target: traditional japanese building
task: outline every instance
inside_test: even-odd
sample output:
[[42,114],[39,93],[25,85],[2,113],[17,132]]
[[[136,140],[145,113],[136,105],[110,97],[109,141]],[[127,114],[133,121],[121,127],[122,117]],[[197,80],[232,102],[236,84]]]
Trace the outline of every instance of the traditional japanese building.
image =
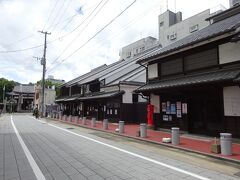
[[240,137],[240,70],[240,6],[237,5],[229,9],[206,19],[210,25],[187,36],[165,47],[157,49],[141,58],[136,62],[147,67],[147,83],[135,91],[149,97],[151,104],[154,105],[154,117],[155,127],[169,129],[176,126],[183,130],[191,133],[218,136],[220,132],[228,132],[233,134],[233,137]]
[[146,81],[146,72],[145,67],[135,63],[144,52],[151,52],[154,48],[142,51],[140,52],[133,57],[131,57],[126,60],[121,60],[109,65],[103,65],[90,71],[90,72],[83,75],[66,83],[61,86],[61,96],[56,101],[61,107],[63,114],[70,115],[86,116],[90,118],[95,117],[100,120],[107,118],[112,121],[116,121],[123,120],[127,122],[133,122],[146,121],[146,113],[147,99],[137,94],[133,93],[134,90],[143,85]]
[[7,103],[9,112],[15,111],[16,112],[31,112],[33,108],[34,104],[34,93],[35,95],[34,85],[28,84],[19,84],[21,85],[16,85],[11,93],[7,93],[9,100]]

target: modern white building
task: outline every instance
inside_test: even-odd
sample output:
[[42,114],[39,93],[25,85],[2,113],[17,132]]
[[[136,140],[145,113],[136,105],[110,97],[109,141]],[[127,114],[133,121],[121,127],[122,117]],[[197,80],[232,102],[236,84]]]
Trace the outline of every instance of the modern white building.
[[149,37],[144,38],[137,41],[126,46],[122,48],[119,54],[120,56],[120,60],[126,60],[136,56],[143,53],[146,50],[150,49],[157,45],[158,43],[157,39],[153,37],[149,36]]
[[[182,20],[182,12],[177,12],[175,13],[169,10],[159,15],[158,19],[159,37],[159,45],[163,46],[164,47],[177,41],[185,37],[210,25],[210,21],[206,21],[209,17],[217,14],[227,9],[221,5],[219,5],[215,7],[204,11],[199,13],[184,20]],[[238,2],[231,2],[234,0],[230,0],[230,6],[235,3],[236,4]]]

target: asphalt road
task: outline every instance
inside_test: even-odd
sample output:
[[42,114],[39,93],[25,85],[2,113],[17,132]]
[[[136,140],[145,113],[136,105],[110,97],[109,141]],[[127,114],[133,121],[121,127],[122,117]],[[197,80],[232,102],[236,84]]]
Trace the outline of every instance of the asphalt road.
[[97,180],[124,179],[128,180],[135,179],[154,179],[158,180],[163,179],[200,179],[204,180],[211,179],[223,180],[230,179],[240,179],[240,177],[233,175],[240,171],[239,166],[208,158],[160,146],[133,140],[106,133],[64,124],[54,121],[37,120],[29,115],[6,115],[0,118],[0,180],[45,180],[50,180],[54,179],[59,180]]

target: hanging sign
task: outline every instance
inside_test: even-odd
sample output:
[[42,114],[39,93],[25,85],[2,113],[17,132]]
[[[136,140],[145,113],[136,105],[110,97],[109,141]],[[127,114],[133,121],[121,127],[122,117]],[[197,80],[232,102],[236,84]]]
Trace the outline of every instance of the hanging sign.
[[176,114],[176,104],[171,104],[171,114]]
[[162,112],[166,112],[166,102],[162,102]]
[[187,103],[182,103],[182,112],[183,114],[187,114]]

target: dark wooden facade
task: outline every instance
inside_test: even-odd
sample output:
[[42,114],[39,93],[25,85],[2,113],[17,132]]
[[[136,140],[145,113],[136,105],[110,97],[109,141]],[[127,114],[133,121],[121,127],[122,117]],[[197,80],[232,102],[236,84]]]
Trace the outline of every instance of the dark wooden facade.
[[[169,129],[176,126],[181,128],[181,130],[196,134],[201,134],[213,136],[219,136],[219,133],[224,132],[228,132],[232,133],[233,137],[240,137],[240,116],[224,116],[224,107],[223,88],[229,86],[239,86],[233,80],[229,81],[209,82],[206,78],[206,82],[201,83],[187,84],[187,82],[177,84],[172,87],[168,87],[145,91],[144,94],[147,95],[154,94],[159,96],[159,101],[160,113],[155,113],[154,118],[155,128],[164,128]],[[165,58],[157,59],[149,63],[148,65],[157,64],[158,70],[156,78],[147,79],[149,83],[163,82],[164,83],[189,76],[195,76],[213,71],[214,72],[232,68],[239,69],[240,73],[240,59],[234,62],[223,64],[219,64],[219,49],[217,45],[229,42],[229,38],[221,40],[214,43],[210,43],[196,48],[169,56]],[[177,118],[177,103],[181,103],[181,111],[182,109],[182,104],[187,104],[187,113],[183,113]],[[170,109],[172,104],[175,109],[173,113],[165,111],[164,107],[166,104],[170,104]]]

